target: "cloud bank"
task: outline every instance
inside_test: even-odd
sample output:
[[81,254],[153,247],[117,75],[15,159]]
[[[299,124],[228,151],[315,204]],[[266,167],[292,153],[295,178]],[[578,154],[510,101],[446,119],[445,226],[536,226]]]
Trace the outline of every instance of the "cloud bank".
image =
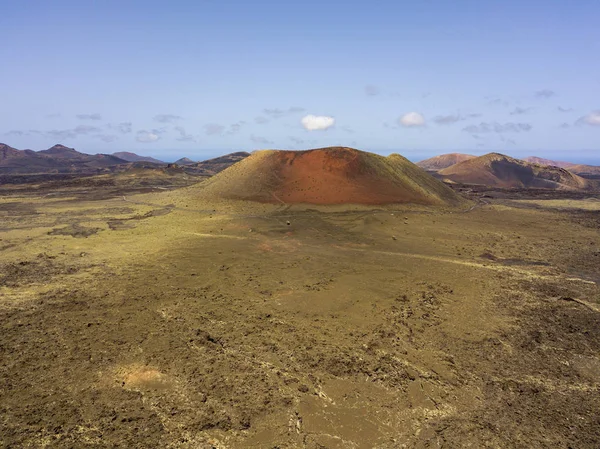
[[532,130],[532,125],[528,123],[513,123],[511,122],[502,124],[497,122],[483,122],[478,125],[471,125],[464,128],[463,127],[463,131],[468,132],[474,134],[489,133],[526,132]]

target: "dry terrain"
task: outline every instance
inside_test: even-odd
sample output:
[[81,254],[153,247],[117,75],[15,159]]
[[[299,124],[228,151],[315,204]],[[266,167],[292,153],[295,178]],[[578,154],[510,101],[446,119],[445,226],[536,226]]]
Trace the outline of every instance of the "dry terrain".
[[600,214],[592,195],[547,191],[531,198],[527,192],[463,189],[473,202],[442,206],[291,205],[208,199],[201,184],[168,191],[179,183],[167,178],[162,189],[143,187],[141,174],[103,185],[94,178],[36,186],[3,185],[0,194],[0,447],[15,448],[484,448],[600,448],[600,276]]
[[438,171],[436,176],[447,181],[456,183],[475,184],[507,188],[528,188],[566,190],[593,190],[597,187],[597,183],[583,178],[564,168],[554,166],[538,165],[497,153],[490,153],[485,155],[460,162]]
[[421,161],[416,164],[417,165],[425,170],[430,171],[438,171],[442,169],[447,168],[453,165],[476,157],[472,155],[468,154],[458,153],[449,153],[440,155]]
[[221,198],[249,200],[274,204],[305,203],[327,205],[352,203],[369,204],[411,203],[446,206],[452,205],[457,206],[465,202],[450,189],[399,154],[392,154],[387,157],[346,147],[329,147],[318,149],[299,151],[271,150],[258,151],[208,180],[198,190],[198,196],[209,200]]

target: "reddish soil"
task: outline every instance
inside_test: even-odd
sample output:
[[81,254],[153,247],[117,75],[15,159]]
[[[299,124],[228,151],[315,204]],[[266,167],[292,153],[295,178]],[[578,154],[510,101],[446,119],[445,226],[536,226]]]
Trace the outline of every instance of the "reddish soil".
[[458,204],[461,200],[453,191],[401,156],[396,154],[386,157],[345,147],[333,147],[303,151],[261,151],[254,154],[206,182],[201,188],[207,194],[214,197],[251,200],[263,202],[277,203],[344,204],[348,203],[365,204],[415,203],[422,204]]

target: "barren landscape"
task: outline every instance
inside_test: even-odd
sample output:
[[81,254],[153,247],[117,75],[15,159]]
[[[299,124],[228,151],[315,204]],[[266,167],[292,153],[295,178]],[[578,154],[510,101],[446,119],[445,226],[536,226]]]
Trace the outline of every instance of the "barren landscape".
[[144,181],[149,175],[106,175],[109,183],[90,177],[55,183],[2,185],[0,202],[0,447],[259,448],[445,448],[467,447],[600,448],[600,287],[600,203],[593,193],[543,190],[508,190],[468,186],[438,187],[453,200],[445,204],[312,204],[284,201],[253,201],[215,196],[217,177],[190,186],[185,174],[165,174],[162,183]]

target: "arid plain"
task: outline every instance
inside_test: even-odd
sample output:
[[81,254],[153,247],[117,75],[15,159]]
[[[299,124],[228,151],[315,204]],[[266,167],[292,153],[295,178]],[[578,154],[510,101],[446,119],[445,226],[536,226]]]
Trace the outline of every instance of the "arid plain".
[[211,180],[194,185],[173,176],[156,188],[142,176],[131,176],[117,185],[93,178],[31,187],[2,186],[0,194],[0,447],[259,448],[523,448],[600,448],[600,269],[600,203],[592,194],[564,192],[531,193],[465,189],[453,205],[315,205],[234,200],[204,195]]

